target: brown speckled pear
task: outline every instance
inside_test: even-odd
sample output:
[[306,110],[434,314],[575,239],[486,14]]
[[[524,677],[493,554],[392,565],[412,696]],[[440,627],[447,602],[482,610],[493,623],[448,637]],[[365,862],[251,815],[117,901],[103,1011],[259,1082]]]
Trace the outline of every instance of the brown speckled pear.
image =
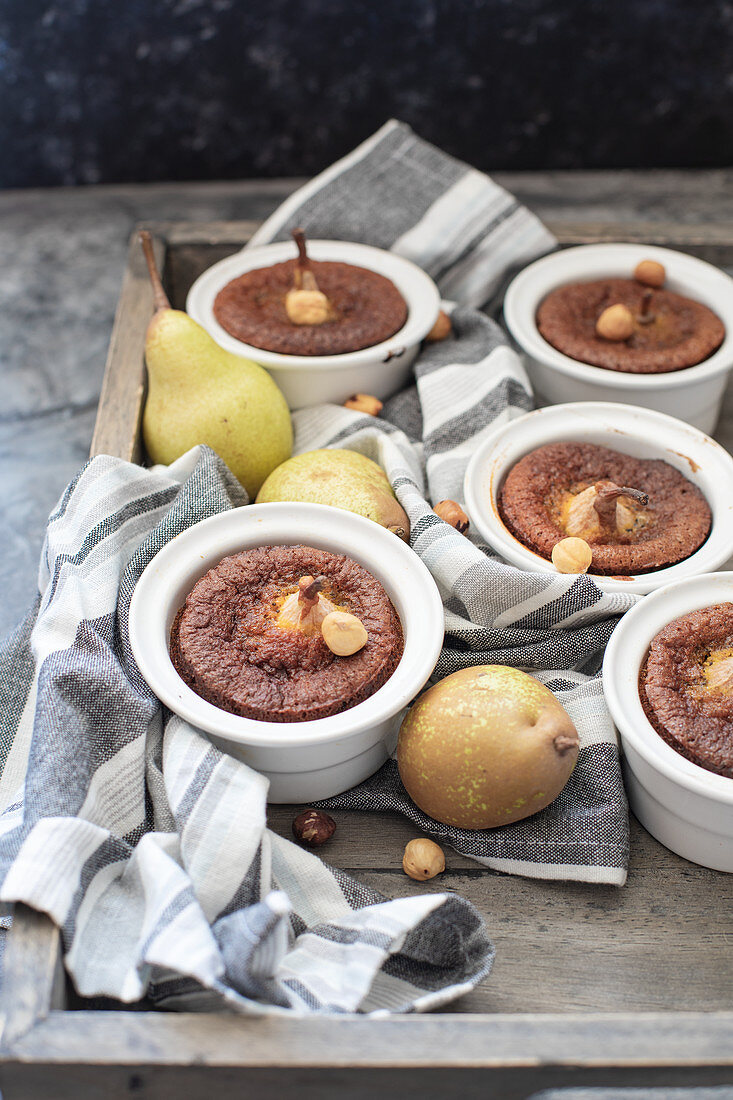
[[549,689],[529,675],[509,666],[485,665],[461,670],[436,683],[417,700],[400,726],[397,754],[399,773],[410,797],[427,815],[442,823],[464,828],[483,829],[507,824],[532,815],[551,803],[567,783],[578,756],[578,734],[568,714]]
[[153,256],[150,235],[144,230],[140,235],[153,287],[155,312],[146,332],[145,355],[148,373],[148,390],[143,418],[143,434],[146,451],[151,462],[168,464],[197,444],[206,444],[217,452],[253,498],[269,473],[290,455],[292,448],[292,428],[287,402],[271,377],[261,366],[223,350],[203,328],[183,311],[172,309],[161,284]]
[[391,530],[405,541],[409,541],[410,523],[407,515],[397,500],[386,474],[377,463],[354,451],[328,448],[307,452],[294,456],[273,471],[262,486],[256,502],[297,501],[334,506],[360,514]]

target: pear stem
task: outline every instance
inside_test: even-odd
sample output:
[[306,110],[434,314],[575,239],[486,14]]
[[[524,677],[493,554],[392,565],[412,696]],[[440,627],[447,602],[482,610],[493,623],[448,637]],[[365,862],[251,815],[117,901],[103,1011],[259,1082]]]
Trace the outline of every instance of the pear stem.
[[140,230],[139,235],[148,269],[153,291],[153,299],[156,312],[165,309],[172,309],[171,304],[162,284],[154,254],[151,235],[148,230]]
[[648,494],[631,487],[620,487],[611,482],[604,483],[596,483],[597,496],[593,503],[600,520],[609,524],[615,523],[615,501],[621,495],[629,497],[642,506],[646,506],[649,502]]
[[302,228],[295,228],[290,232],[298,248],[298,255],[294,277],[294,283],[295,289],[318,290],[318,286],[313,273],[310,260],[307,254],[305,233]]
[[315,578],[312,576],[308,575],[301,578],[298,583],[299,591],[298,599],[301,606],[301,619],[306,615],[318,601],[319,597],[318,595],[325,581],[325,577],[321,576]]

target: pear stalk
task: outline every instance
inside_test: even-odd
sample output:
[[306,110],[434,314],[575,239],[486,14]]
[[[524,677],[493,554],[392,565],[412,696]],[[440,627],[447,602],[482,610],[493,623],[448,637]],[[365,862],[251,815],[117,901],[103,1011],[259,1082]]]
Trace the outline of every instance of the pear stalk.
[[307,253],[305,234],[302,228],[292,229],[292,235],[298,249],[298,256],[294,276],[295,290],[302,290],[318,291],[319,288],[312,270],[310,258]]
[[644,508],[649,502],[648,494],[631,487],[621,487],[611,482],[605,483],[596,483],[595,487],[597,495],[593,502],[593,506],[602,523],[611,527],[616,525],[616,502],[620,496],[625,496],[634,500]]
[[298,583],[299,592],[298,599],[301,609],[300,616],[303,620],[319,601],[319,594],[324,582],[324,577],[315,578],[309,575],[300,579]]
[[305,234],[302,228],[292,229],[292,235],[298,248],[298,256],[294,273],[293,288],[285,295],[285,308],[289,320],[295,325],[320,325],[333,318],[333,311],[328,298],[318,287],[306,249]]
[[156,313],[163,309],[171,309],[171,303],[163,287],[154,254],[151,234],[146,230],[141,230],[139,236],[147,266],[153,291],[153,300]]

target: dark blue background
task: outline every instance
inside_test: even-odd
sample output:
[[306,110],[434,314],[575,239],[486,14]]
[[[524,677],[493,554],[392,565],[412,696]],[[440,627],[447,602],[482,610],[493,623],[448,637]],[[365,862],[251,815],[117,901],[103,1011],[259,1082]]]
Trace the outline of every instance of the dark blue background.
[[350,149],[392,115],[403,119],[427,138],[484,169],[727,165],[733,162],[733,2],[726,0],[426,0],[51,0],[0,0],[0,187],[134,181],[213,179],[312,174]]

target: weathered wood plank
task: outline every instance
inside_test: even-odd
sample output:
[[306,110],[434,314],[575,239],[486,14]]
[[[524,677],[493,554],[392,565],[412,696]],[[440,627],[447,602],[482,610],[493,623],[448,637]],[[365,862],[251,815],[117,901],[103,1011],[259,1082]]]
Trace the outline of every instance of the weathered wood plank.
[[[733,221],[714,221],[682,223],[665,220],[629,220],[612,216],[610,212],[603,211],[605,216],[578,218],[576,209],[572,216],[552,217],[545,222],[563,243],[595,243],[601,240],[620,240],[643,241],[681,248],[694,245],[713,245],[730,248],[733,241]],[[186,246],[203,247],[226,245],[244,245],[257,227],[257,223],[249,219],[228,221],[188,222],[154,222],[149,227],[156,235],[164,239],[173,250]]]
[[169,248],[175,250],[186,248],[196,249],[201,247],[234,246],[241,247],[252,235],[258,227],[258,223],[250,219],[243,220],[206,222],[155,222],[154,227],[156,234],[164,238]]
[[19,903],[15,908],[12,928],[7,935],[2,980],[0,987],[0,1046],[6,1049],[54,1010],[65,1006],[64,992],[65,988],[58,930],[48,917]]
[[[411,823],[395,815],[334,811],[338,829],[332,841],[320,851],[321,857],[390,897],[447,890],[470,900],[483,915],[498,952],[492,976],[450,1009],[457,1012],[555,1012],[675,1009],[694,1011],[726,1010],[733,1007],[733,958],[727,947],[733,940],[733,878],[692,864],[666,850],[633,821],[629,881],[623,889],[578,883],[548,882],[496,874],[446,848],[447,873],[427,883],[416,883],[401,872],[403,846],[419,832]],[[292,816],[300,807],[269,807],[269,826],[289,838]]]
[[5,1100],[71,1100],[83,1095],[88,1100],[133,1094],[151,1100],[210,1100],[213,1089],[224,1100],[247,1094],[248,1100],[268,1100],[274,1094],[312,1100],[347,1096],[352,1100],[372,1100],[373,1096],[419,1100],[457,1095],[478,1100],[524,1100],[538,1089],[571,1085],[641,1085],[728,1084],[733,1083],[732,1014],[592,1015],[562,1019],[537,1015],[450,1018],[436,1015],[375,1020],[361,1018],[257,1019],[199,1014],[78,1013],[53,1014],[9,1051],[0,1079]]
[[[90,455],[109,454],[137,463],[142,460],[141,424],[145,387],[144,346],[146,329],[152,314],[152,302],[148,276],[139,242],[135,232],[130,241],[127,265],[110,343]],[[157,235],[153,242],[157,262],[162,267],[164,256],[164,243]]]
[[733,1066],[733,1012],[715,1013],[586,1014],[561,1017],[545,1014],[449,1016],[437,1014],[371,1019],[364,1017],[257,1018],[205,1013],[140,1013],[82,1011],[53,1013],[8,1049],[8,1057],[18,1062],[40,1060],[63,1067],[80,1061],[90,1065],[118,1064],[239,1066],[416,1068],[429,1057],[434,1068],[563,1066],[580,1067],[606,1065],[637,1067]]
[[435,1069],[425,1065],[402,1070],[365,1068],[351,1069],[250,1068],[191,1066],[181,1068],[132,1065],[124,1067],[72,1066],[60,1072],[56,1065],[22,1065],[10,1062],[0,1071],[0,1085],[5,1100],[120,1100],[125,1096],[142,1100],[240,1100],[271,1100],[276,1096],[288,1100],[418,1100],[446,1100],[457,1096],[464,1100],[531,1100],[541,1089],[574,1087],[639,1088],[731,1085],[733,1076],[729,1067],[681,1068],[540,1067]]

